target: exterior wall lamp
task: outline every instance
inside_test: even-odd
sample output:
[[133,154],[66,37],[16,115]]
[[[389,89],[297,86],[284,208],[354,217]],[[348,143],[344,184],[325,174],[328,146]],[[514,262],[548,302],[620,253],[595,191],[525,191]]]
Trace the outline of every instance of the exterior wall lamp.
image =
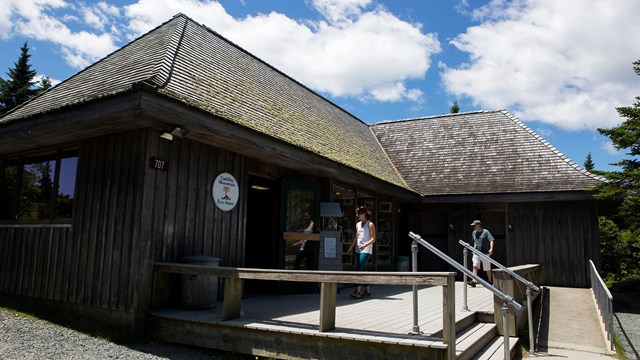
[[508,230],[509,232],[513,232],[514,230],[514,228],[512,224],[508,224]]
[[180,139],[184,138],[188,133],[188,130],[179,126],[175,126],[173,129],[165,131],[159,136],[162,138],[171,141],[173,141],[175,138]]

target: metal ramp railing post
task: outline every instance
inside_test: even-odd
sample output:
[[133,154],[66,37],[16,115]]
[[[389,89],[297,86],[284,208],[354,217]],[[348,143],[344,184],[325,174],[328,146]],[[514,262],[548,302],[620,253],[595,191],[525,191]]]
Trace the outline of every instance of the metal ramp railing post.
[[[418,322],[418,292],[417,285],[413,285],[413,328],[411,334],[421,334],[420,328]],[[418,272],[418,262],[417,258],[418,252],[418,246],[416,241],[414,240],[411,247],[412,255],[412,272]]]
[[[463,273],[463,303],[462,310],[465,311],[469,311],[468,302],[467,276],[466,273]],[[465,247],[465,249],[463,249],[463,266],[468,269],[468,251]]]
[[463,246],[465,251],[470,249],[475,254],[489,261],[512,276],[512,277],[521,282],[527,287],[526,291],[528,312],[529,336],[529,346],[531,351],[535,354],[535,346],[533,332],[532,298],[533,296],[531,289],[537,292],[540,291],[540,288],[528,280],[517,274],[489,256],[476,249],[469,244],[460,239],[459,243]]

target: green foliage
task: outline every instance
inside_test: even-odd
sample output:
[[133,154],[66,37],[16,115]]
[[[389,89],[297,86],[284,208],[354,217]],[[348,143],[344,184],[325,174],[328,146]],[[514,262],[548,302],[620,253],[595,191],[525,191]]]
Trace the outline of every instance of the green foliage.
[[[594,197],[602,199],[614,199],[620,201],[618,212],[612,219],[600,218],[600,227],[601,263],[604,278],[610,282],[640,277],[640,130],[640,97],[636,97],[636,101],[632,106],[616,108],[620,116],[627,119],[618,126],[608,129],[597,129],[600,133],[610,138],[613,144],[618,150],[627,149],[630,157],[612,165],[620,166],[621,170],[608,172],[593,171],[605,177],[608,181],[597,186],[594,190]],[[634,72],[640,76],[640,59],[634,63]]]
[[452,114],[459,113],[460,109],[458,104],[457,101],[454,101],[453,105],[451,106],[450,111]]
[[[34,78],[37,72],[31,68],[29,61],[30,58],[29,49],[26,41],[21,48],[21,53],[18,61],[14,63],[14,67],[9,69],[8,74],[8,80],[0,79],[0,114],[4,113],[16,107],[37,94],[38,89],[34,89],[35,82]],[[47,86],[51,85],[50,79]]]
[[592,159],[591,153],[589,152],[584,163],[584,168],[588,171],[593,171],[595,166]]

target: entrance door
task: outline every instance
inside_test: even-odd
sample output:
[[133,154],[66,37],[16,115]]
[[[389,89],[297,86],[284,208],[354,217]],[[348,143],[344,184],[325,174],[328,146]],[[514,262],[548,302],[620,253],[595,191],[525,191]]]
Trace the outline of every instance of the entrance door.
[[245,257],[245,267],[256,268],[278,268],[278,247],[277,243],[278,235],[278,221],[277,217],[279,210],[278,186],[276,181],[251,175],[249,179],[248,202],[246,232]]
[[[314,232],[318,232],[319,226],[320,194],[320,184],[295,181],[283,181],[282,186],[280,231],[282,235],[286,232],[302,232],[308,225],[304,217],[305,213],[309,213],[314,222]],[[297,252],[297,248],[293,246],[296,240],[286,240],[282,237],[280,243],[280,249],[279,268],[286,269],[293,269]],[[305,248],[308,254],[305,262],[304,267],[308,269],[317,269],[319,245],[318,241],[307,241]]]

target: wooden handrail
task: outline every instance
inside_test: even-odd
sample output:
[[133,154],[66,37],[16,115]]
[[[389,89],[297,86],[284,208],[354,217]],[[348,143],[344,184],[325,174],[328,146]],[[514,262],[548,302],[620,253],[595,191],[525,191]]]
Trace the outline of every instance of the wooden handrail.
[[247,279],[301,282],[316,282],[321,284],[320,297],[320,308],[319,331],[324,332],[335,329],[337,284],[341,283],[407,285],[428,285],[443,286],[443,341],[447,346],[447,358],[455,359],[455,272],[358,272],[267,269],[224,267],[213,267],[196,264],[168,263],[154,263],[154,270],[156,276],[155,283],[159,274],[166,273],[225,277],[222,317],[223,321],[239,318],[241,309],[240,305],[242,294],[242,280]]

